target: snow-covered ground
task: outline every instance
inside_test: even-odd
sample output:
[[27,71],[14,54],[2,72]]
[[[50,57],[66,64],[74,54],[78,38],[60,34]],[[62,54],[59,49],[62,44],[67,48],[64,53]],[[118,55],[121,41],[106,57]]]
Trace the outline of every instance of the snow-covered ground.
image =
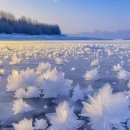
[[115,129],[120,130],[125,130],[130,129],[130,63],[130,41],[116,40],[114,41],[0,41],[0,130],[79,130],[111,130]]

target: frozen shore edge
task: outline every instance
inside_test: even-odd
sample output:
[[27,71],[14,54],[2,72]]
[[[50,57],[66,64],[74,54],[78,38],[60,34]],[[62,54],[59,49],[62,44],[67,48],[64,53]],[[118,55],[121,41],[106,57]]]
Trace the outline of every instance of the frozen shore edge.
[[25,40],[36,40],[34,41],[43,40],[104,40],[102,39],[96,38],[82,37],[72,37],[64,35],[33,35],[19,34],[0,34],[0,41],[15,40],[19,40],[17,41],[22,40],[22,41]]

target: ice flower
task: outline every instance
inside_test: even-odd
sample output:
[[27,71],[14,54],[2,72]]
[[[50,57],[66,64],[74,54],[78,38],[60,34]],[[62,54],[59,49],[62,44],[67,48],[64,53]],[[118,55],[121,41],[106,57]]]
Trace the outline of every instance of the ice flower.
[[130,90],[130,80],[127,84],[127,85]]
[[73,94],[71,100],[73,102],[75,102],[79,100],[84,100],[84,90],[81,89],[79,85],[77,85],[74,89]]
[[35,98],[40,97],[40,92],[37,87],[31,86],[30,86],[25,90],[24,88],[20,88],[16,90],[15,95],[14,97],[17,98]]
[[0,74],[4,74],[5,72],[4,68],[0,68]]
[[55,60],[56,64],[62,64],[63,62],[64,61],[60,58],[56,58]]
[[49,70],[44,73],[41,74],[40,77],[41,80],[45,80],[49,79],[53,80],[56,79],[56,76],[58,72],[56,68],[52,68],[54,69]]
[[122,66],[119,64],[113,66],[113,71],[119,72],[118,71],[122,70]]
[[36,119],[35,122],[35,129],[38,130],[45,130],[46,129],[48,125],[46,121],[47,120],[41,119]]
[[45,81],[44,79],[44,85],[43,89],[45,93],[44,94],[44,98],[48,98],[52,97],[57,98],[59,96],[68,96],[70,92],[70,91],[72,88],[71,83],[72,85],[72,81],[64,78],[64,73],[60,72],[59,73],[56,69],[52,70],[52,75],[50,71],[48,75],[45,76],[48,77]]
[[11,60],[9,64],[11,65],[15,65],[20,63],[20,58],[19,58],[15,55],[14,55]]
[[87,70],[83,77],[86,79],[84,80],[97,80],[99,78],[98,71],[96,68],[88,71]]
[[84,51],[89,52],[90,50],[90,48],[86,47],[84,50]]
[[38,73],[44,73],[48,71],[49,70],[51,70],[51,64],[42,62],[43,63],[39,63],[38,67],[36,69]]
[[[18,86],[17,84],[19,84],[19,82],[20,76],[18,71],[14,70],[13,70],[11,75],[9,75],[7,81],[8,79],[7,90],[8,91],[13,91],[17,90]],[[14,79],[15,79],[15,80],[14,81]]]
[[85,102],[83,102],[84,107],[81,113],[82,116],[86,116],[90,118],[90,123],[93,130],[113,130],[113,128],[115,128],[119,130],[122,129],[124,129],[124,125],[123,123],[127,121],[130,117],[129,108],[129,101],[128,97],[125,96],[124,93],[116,93],[114,94],[113,95],[111,86],[108,84],[107,83],[104,87],[99,90],[98,94],[92,97],[90,97],[90,99],[89,103]]
[[120,70],[117,74],[117,78],[120,79],[126,79],[127,75],[127,72],[124,70]]
[[26,96],[26,90],[23,88],[19,88],[19,90],[18,88],[14,94],[14,97],[17,98],[22,99],[20,98],[25,98]]
[[119,79],[130,80],[130,72],[129,72],[125,70],[120,70],[117,74],[117,78]]
[[17,89],[22,87],[23,88],[27,88],[29,86],[36,86],[37,84],[38,77],[37,76],[34,70],[32,69],[27,68],[25,71],[19,71],[21,72],[14,70],[13,70],[11,75],[8,76],[8,78],[7,91],[16,91]]
[[1,61],[0,59],[0,65],[4,64],[3,63],[2,59]]
[[91,62],[91,66],[98,66],[99,62],[97,58],[96,60],[94,60]]
[[80,120],[78,120],[78,117],[74,114],[73,109],[69,107],[69,105],[65,100],[62,104],[61,102],[56,109],[56,113],[47,114],[47,118],[49,119],[51,126],[50,125],[49,130],[76,130],[84,124],[84,121]]
[[37,87],[31,86],[27,88],[26,97],[27,98],[35,98],[40,97],[40,92]]
[[89,96],[93,94],[94,92],[94,90],[92,86],[90,85],[88,85],[86,89],[85,87],[84,94],[85,96]]
[[20,98],[28,98],[39,97],[42,89],[44,92],[44,98],[48,98],[53,97],[55,98],[59,96],[68,96],[72,88],[71,83],[72,85],[72,81],[64,78],[64,73],[62,72],[57,72],[59,71],[55,68],[51,69],[51,68],[50,64],[46,64],[42,63],[35,69],[37,70],[27,68],[26,70],[20,71],[13,70],[11,75],[8,76],[7,92],[8,91],[16,91],[15,93],[15,97]]
[[71,71],[75,71],[76,69],[77,68],[73,67],[72,66]]
[[14,100],[13,104],[13,108],[12,109],[14,113],[15,114],[27,112],[32,110],[32,109],[26,102],[21,99],[16,99],[18,100]]
[[29,120],[25,118],[22,120],[18,122],[20,123],[15,124],[17,123],[13,123],[14,130],[34,130],[32,126],[32,120]]

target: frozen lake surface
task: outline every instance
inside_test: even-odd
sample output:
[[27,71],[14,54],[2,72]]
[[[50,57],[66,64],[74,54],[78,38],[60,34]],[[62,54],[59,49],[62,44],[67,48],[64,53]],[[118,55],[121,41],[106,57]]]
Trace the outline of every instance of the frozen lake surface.
[[[14,91],[7,91],[8,86],[11,82],[15,86],[17,86],[18,82],[23,82],[23,80],[17,81],[19,77],[15,77],[9,82],[8,78],[12,73],[13,69],[20,73],[20,71],[25,70],[28,68],[36,70],[37,66],[42,62],[51,64],[52,68],[56,68],[58,72],[61,71],[65,74],[65,79],[73,80],[72,87],[70,93],[70,97],[63,96],[55,98],[52,97],[48,98],[44,98],[44,93],[40,94],[40,97],[34,98],[23,98],[33,109],[34,112],[28,115],[22,115],[22,118],[25,117],[34,118],[29,115],[34,115],[38,117],[38,118],[42,115],[44,118],[45,113],[55,112],[55,106],[60,102],[66,100],[70,103],[71,106],[74,106],[74,110],[77,115],[81,113],[82,108],[81,101],[78,101],[74,103],[71,102],[71,98],[73,90],[78,83],[81,89],[88,88],[88,86],[96,93],[105,83],[109,83],[112,87],[114,93],[120,92],[129,91],[130,87],[130,41],[125,41],[121,40],[117,41],[113,41],[44,41],[1,41],[0,44],[0,104],[0,125],[1,129],[5,127],[14,128],[7,122],[11,122],[10,120],[14,118],[15,122],[21,120],[19,117],[15,118],[16,114],[14,115],[12,108],[13,106],[13,100],[16,100],[15,93]],[[87,99],[87,95],[84,100],[85,102]],[[47,105],[48,109],[45,107]],[[24,86],[20,86],[21,88]]]

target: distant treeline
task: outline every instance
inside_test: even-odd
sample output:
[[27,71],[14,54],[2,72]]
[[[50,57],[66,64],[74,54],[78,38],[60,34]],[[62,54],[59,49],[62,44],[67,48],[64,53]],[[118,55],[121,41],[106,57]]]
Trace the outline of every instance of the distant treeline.
[[24,17],[26,16],[22,16],[19,18],[17,20],[13,14],[1,11],[0,12],[0,33],[12,34],[13,33],[23,34],[36,35],[43,35],[41,34],[50,35],[60,35],[61,33],[60,27],[57,25],[53,25],[49,24],[39,23],[38,21],[34,20],[33,20],[30,18]]

